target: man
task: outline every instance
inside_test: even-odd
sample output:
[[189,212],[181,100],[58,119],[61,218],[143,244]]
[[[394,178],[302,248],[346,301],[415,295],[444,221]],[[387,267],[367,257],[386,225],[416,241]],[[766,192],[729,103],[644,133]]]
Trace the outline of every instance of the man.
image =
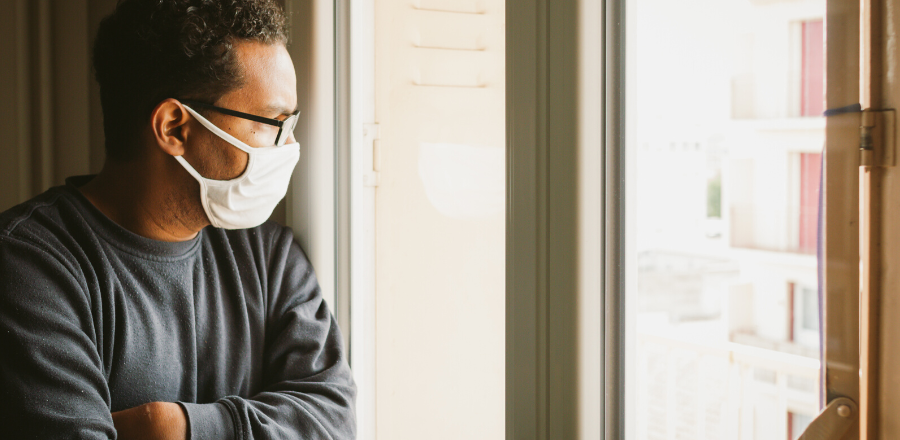
[[102,99],[107,161],[99,175],[78,177],[0,215],[0,438],[57,439],[339,439],[355,437],[354,386],[343,352],[339,331],[323,299],[311,266],[288,229],[266,220],[284,193],[300,151],[292,133],[298,114],[294,70],[285,46],[287,39],[284,14],[272,0],[121,0],[114,13],[101,23],[94,49],[94,65]]

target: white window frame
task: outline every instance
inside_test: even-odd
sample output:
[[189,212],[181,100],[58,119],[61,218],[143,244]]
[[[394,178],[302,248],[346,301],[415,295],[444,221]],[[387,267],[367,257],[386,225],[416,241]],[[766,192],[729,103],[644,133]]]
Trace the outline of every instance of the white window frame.
[[292,28],[290,50],[297,72],[299,101],[302,119],[295,134],[301,144],[301,159],[296,168],[287,200],[286,219],[315,267],[324,296],[342,329],[345,347],[358,389],[357,406],[357,439],[375,439],[374,240],[374,188],[365,184],[365,170],[372,170],[372,155],[364,153],[371,138],[364,133],[365,126],[374,120],[374,0],[283,0]]
[[350,359],[358,389],[357,402],[357,438],[361,440],[374,440],[376,436],[376,397],[375,256],[375,186],[366,180],[373,170],[373,141],[377,136],[375,123],[375,0],[339,0],[337,4],[347,3],[338,19],[337,39],[349,42],[349,49],[343,59],[350,63],[340,68],[347,79],[344,86],[349,88],[349,118],[343,130],[349,141],[349,153],[342,156],[343,168],[349,170],[349,176],[341,177],[341,185],[349,185],[349,236],[346,240],[349,244],[349,268],[345,282],[349,289],[350,327]]
[[[507,230],[507,439],[585,438],[620,439],[624,429],[623,341],[622,208],[619,179],[622,163],[622,96],[616,86],[622,74],[621,1],[557,0],[507,1],[507,173],[508,177]],[[334,264],[324,271],[319,267],[320,278],[332,276],[338,321],[349,338],[349,355],[359,389],[357,409],[359,439],[375,439],[374,277],[374,189],[365,185],[364,176],[371,168],[371,147],[363,129],[374,118],[374,0],[314,0],[315,20],[322,20],[329,5],[333,18],[333,108],[322,101],[311,104],[310,112],[331,112],[333,119],[322,118],[312,125],[309,141],[336,146],[332,159],[311,155],[298,174],[302,180],[314,166],[330,166],[335,171],[331,183],[321,176],[291,196],[288,221],[307,238],[323,233],[322,242],[333,246],[310,246],[312,262],[332,257]],[[312,45],[320,55],[329,35],[316,25]],[[313,209],[333,212],[331,223],[311,217]],[[298,0],[286,0],[288,6],[304,4]],[[323,54],[312,62],[329,63]],[[312,81],[321,88],[322,74]],[[310,195],[322,190],[322,198]]]
[[[625,435],[625,384],[624,259],[624,159],[624,42],[628,20],[623,0],[523,0],[507,3],[508,221],[507,232],[507,439],[587,438],[622,439]],[[858,113],[827,117],[826,133],[823,272],[824,310],[824,404],[844,395],[860,402],[859,366],[859,303],[854,293],[859,287],[859,221],[854,207],[859,206],[857,149]],[[858,100],[860,44],[853,36],[859,34],[859,4],[843,0],[828,0],[828,22],[827,109],[848,106]]]

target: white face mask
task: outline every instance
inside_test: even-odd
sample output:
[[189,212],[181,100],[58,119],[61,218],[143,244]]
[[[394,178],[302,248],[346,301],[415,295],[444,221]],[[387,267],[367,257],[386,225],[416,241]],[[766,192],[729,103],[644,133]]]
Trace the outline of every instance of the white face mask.
[[225,181],[204,178],[181,156],[174,157],[201,185],[201,202],[209,220],[214,227],[229,229],[242,229],[256,227],[267,220],[279,201],[285,196],[291,175],[300,155],[299,143],[257,148],[251,147],[220,129],[189,107],[185,106],[188,112],[210,131],[237,148],[248,153],[249,159],[246,169],[242,175],[234,179]]

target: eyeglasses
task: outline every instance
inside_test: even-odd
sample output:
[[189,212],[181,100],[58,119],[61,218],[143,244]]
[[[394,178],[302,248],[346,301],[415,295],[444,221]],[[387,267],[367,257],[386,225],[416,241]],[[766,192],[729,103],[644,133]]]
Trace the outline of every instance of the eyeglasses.
[[284,120],[280,120],[272,118],[268,118],[232,110],[193,100],[179,100],[184,104],[189,106],[203,108],[215,111],[224,114],[250,120],[261,123],[274,126],[279,127],[279,131],[276,137],[275,145],[280,146],[284,145],[297,125],[300,111],[297,110]]

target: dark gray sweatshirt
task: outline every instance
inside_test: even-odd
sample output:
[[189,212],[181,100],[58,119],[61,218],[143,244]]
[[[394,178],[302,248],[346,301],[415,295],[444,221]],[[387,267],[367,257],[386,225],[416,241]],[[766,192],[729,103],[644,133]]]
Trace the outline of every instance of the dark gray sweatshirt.
[[230,231],[208,227],[191,241],[174,243],[156,241],[133,234],[106,218],[76,188],[91,178],[76,178],[0,215],[0,439],[112,439],[117,437],[110,413],[154,401],[181,402],[187,413],[191,439],[349,439],[355,436],[355,386],[343,352],[339,330],[322,296],[310,263],[288,229],[271,222],[253,229]]

